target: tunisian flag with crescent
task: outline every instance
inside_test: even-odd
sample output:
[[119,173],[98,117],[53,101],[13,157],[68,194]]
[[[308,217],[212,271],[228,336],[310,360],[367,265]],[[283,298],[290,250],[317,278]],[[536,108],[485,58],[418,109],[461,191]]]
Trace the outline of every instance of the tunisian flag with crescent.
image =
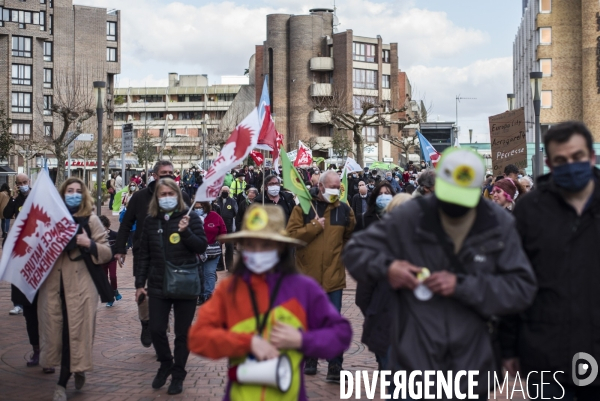
[[195,198],[195,202],[202,202],[211,201],[217,198],[221,190],[226,173],[243,161],[256,146],[261,128],[261,125],[256,107],[252,112],[236,127],[223,147],[221,151],[204,176],[202,185],[198,188]]
[[38,290],[47,277],[61,253],[77,232],[79,226],[74,221],[65,204],[52,182],[46,169],[42,169],[33,188],[27,197],[7,237],[0,261],[0,280],[8,281],[14,285],[32,302]]

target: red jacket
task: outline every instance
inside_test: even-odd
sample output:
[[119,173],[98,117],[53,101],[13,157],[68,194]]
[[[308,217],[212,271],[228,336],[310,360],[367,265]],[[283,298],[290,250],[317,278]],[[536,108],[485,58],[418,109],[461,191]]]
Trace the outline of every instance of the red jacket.
[[224,221],[218,213],[211,211],[204,220],[204,228],[207,239],[208,244],[214,244],[218,235],[226,234],[227,230]]

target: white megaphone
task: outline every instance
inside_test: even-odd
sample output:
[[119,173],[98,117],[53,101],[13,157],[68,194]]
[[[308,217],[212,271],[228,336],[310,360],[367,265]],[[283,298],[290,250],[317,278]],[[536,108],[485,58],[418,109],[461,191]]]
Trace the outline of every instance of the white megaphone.
[[276,358],[263,361],[257,361],[253,359],[248,359],[244,362],[234,367],[229,370],[229,378],[233,381],[244,384],[251,384],[264,385],[276,388],[283,392],[287,392],[291,386],[292,380],[292,369],[291,362],[288,356],[283,354]]

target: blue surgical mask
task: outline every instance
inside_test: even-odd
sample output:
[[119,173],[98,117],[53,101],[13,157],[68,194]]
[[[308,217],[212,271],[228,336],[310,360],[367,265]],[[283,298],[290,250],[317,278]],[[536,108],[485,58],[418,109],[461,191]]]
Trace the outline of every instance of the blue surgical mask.
[[377,197],[376,201],[376,205],[378,209],[379,210],[383,210],[389,204],[393,197],[391,194],[381,194]]
[[176,197],[164,197],[158,199],[158,202],[161,209],[168,212],[173,210],[177,207],[178,203],[178,198]]
[[583,190],[592,178],[593,176],[593,170],[588,160],[583,162],[576,162],[564,164],[553,168],[552,173],[552,177],[555,184],[566,191],[574,193]]
[[19,190],[23,193],[27,193],[29,190],[30,189],[28,185],[23,185],[19,187]]
[[201,217],[205,215],[205,213],[204,209],[200,208],[201,209],[194,209],[194,210],[198,215],[199,216]]
[[65,194],[65,204],[70,208],[74,208],[79,207],[82,201],[82,194],[80,193],[73,193],[71,194]]

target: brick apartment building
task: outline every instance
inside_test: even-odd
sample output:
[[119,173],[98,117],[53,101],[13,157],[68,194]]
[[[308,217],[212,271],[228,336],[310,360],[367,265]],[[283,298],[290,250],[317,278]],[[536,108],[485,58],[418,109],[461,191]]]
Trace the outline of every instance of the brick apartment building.
[[[0,80],[0,99],[12,123],[12,133],[18,144],[25,140],[45,141],[62,128],[50,110],[56,90],[57,75],[72,76],[71,80],[86,86],[82,90],[92,94],[92,81],[105,81],[107,89],[106,104],[107,116],[104,120],[110,129],[112,124],[111,105],[115,74],[120,73],[120,20],[119,11],[93,7],[73,5],[72,0],[0,0],[0,76],[7,78]],[[10,164],[14,169],[28,172],[29,167],[35,167],[34,159],[27,161],[35,151],[24,146],[17,146],[20,155],[11,157]],[[43,154],[49,158],[49,168],[57,162],[46,150]],[[82,75],[81,79],[74,79],[75,75]],[[37,168],[42,162],[38,159]]]
[[[345,107],[349,110],[360,108],[361,99],[379,103],[386,102],[394,107],[402,107],[410,102],[411,89],[408,77],[399,68],[397,43],[384,44],[380,35],[375,38],[355,36],[352,30],[336,33],[334,9],[312,9],[309,15],[272,14],[267,16],[267,35],[263,45],[256,45],[255,60],[256,104],[260,97],[260,90],[265,74],[269,74],[269,84],[272,111],[278,131],[284,136],[288,149],[296,149],[298,140],[306,141],[314,136],[320,145],[312,151],[314,156],[331,157],[331,137],[333,133],[333,126],[329,124],[329,115],[314,110],[314,98],[337,96],[344,99]],[[386,127],[366,127],[364,131],[365,143],[365,161],[367,165],[377,160],[390,159],[397,163],[399,154],[398,148],[381,139],[380,135],[398,135],[398,125]],[[389,118],[394,121],[403,116],[394,115]]]
[[183,169],[199,163],[203,156],[202,138],[205,131],[207,140],[207,168],[220,148],[214,144],[216,135],[227,136],[245,116],[240,114],[239,118],[232,122],[232,126],[222,127],[221,123],[241,88],[238,77],[222,77],[222,83],[239,82],[234,84],[209,85],[207,75],[181,75],[170,73],[168,87],[139,88],[119,88],[115,90],[115,138],[121,138],[122,124],[129,122],[133,123],[136,142],[147,132],[156,146],[157,156],[170,159],[176,167]]
[[596,0],[577,0],[573,1],[551,0],[524,0],[523,18],[513,45],[514,49],[513,61],[514,65],[513,78],[516,107],[525,107],[526,117],[528,123],[527,142],[534,142],[534,113],[529,78],[529,73],[533,71],[543,72],[540,122],[543,134],[551,125],[568,120],[579,120],[584,122],[594,135],[596,142],[600,141],[600,66],[600,3]]

